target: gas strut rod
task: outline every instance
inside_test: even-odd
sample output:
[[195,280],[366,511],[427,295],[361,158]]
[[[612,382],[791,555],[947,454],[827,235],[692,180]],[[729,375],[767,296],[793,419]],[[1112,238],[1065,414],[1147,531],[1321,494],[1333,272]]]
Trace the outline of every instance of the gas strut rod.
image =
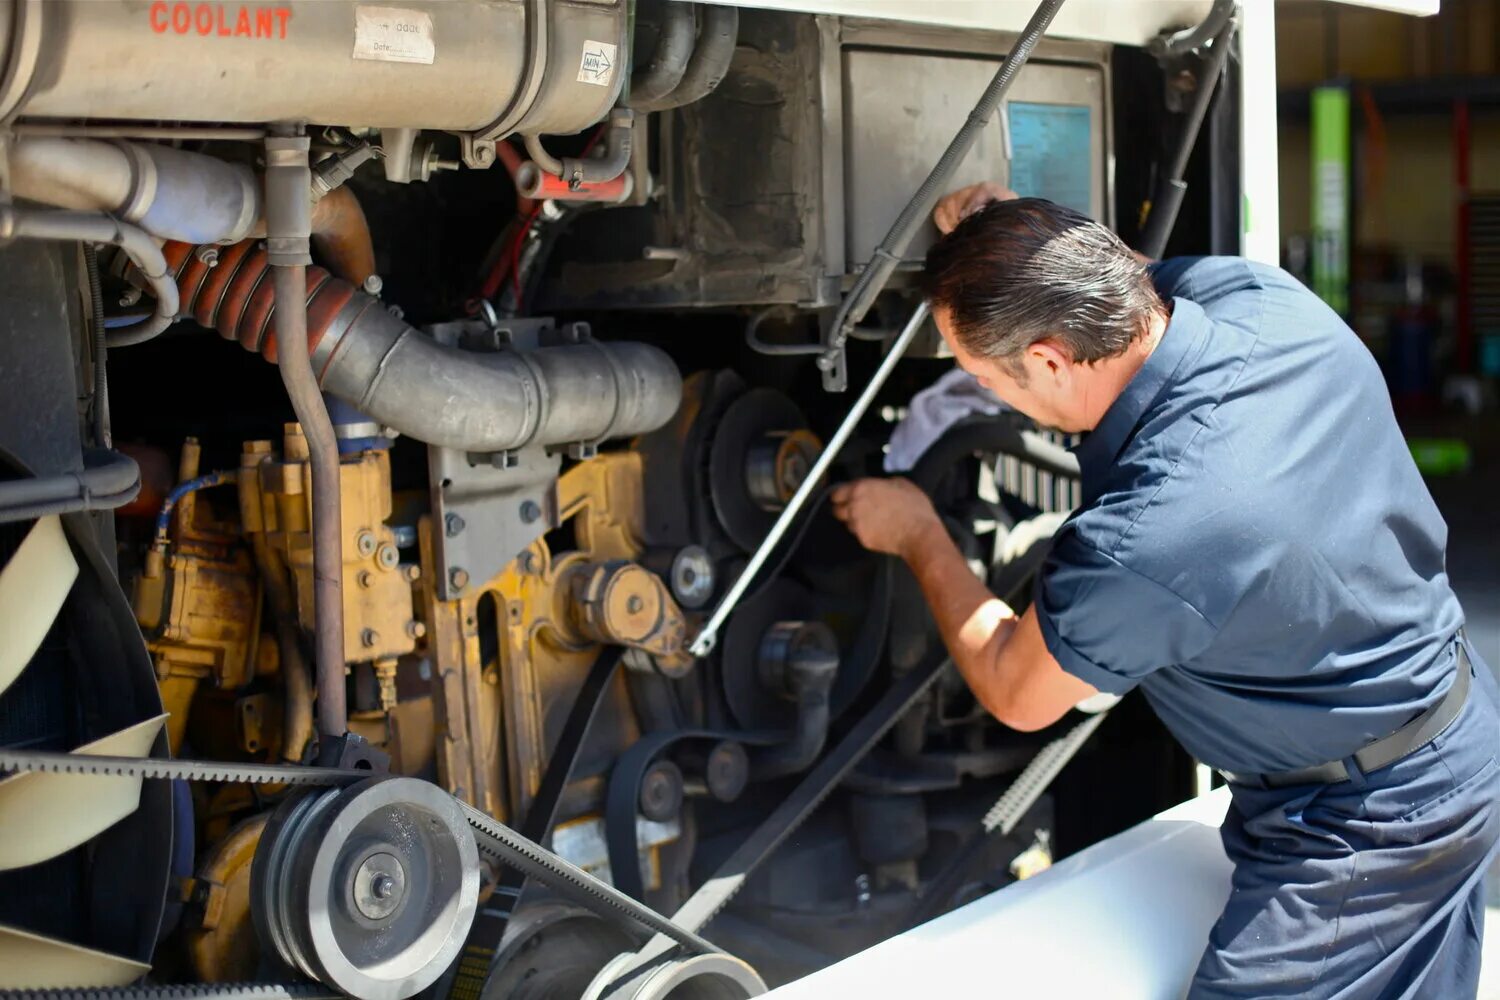
[[904,208],[844,299],[829,332],[828,347],[817,363],[823,371],[825,388],[841,391],[844,387],[843,362],[844,345],[857,324],[861,321],[901,261],[902,255],[974,144],[1065,0],[1042,0],[1015,45],[932,170]]
[[273,270],[278,365],[289,399],[308,445],[311,470],[311,526],[313,554],[317,713],[319,736],[327,742],[343,735],[347,729],[342,582],[342,546],[339,447],[309,356],[306,303],[311,230],[309,140],[300,130],[276,129],[266,138],[266,181],[267,255]]
[[715,647],[717,633],[819,483],[913,339],[928,318],[929,306],[924,300],[914,312],[865,388],[827,444],[807,475],[737,579],[720,601],[689,648],[691,654],[701,658]]
[[1165,174],[1159,182],[1142,229],[1139,251],[1150,259],[1160,259],[1164,254],[1187,190],[1184,176],[1211,101],[1229,58],[1237,25],[1233,4],[1229,4],[1229,13],[1212,39],[1212,46],[1198,74],[1197,88],[1180,136],[1178,146]]

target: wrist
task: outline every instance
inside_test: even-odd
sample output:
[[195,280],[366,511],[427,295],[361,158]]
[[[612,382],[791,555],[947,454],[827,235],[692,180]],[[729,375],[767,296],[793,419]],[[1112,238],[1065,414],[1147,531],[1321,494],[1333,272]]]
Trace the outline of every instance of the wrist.
[[951,544],[945,527],[935,511],[929,509],[908,534],[899,555],[913,570],[930,555],[946,543]]

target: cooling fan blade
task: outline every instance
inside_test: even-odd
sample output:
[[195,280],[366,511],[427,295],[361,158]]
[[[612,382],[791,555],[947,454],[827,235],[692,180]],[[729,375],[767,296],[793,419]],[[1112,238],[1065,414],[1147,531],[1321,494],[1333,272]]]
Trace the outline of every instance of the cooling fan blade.
[[[85,775],[33,772],[19,774],[0,780],[0,871],[46,861],[89,840],[136,810],[139,804],[142,779],[109,775]],[[162,714],[79,747],[74,753],[110,756],[146,757],[168,716]]]
[[0,693],[4,692],[35,654],[61,609],[79,573],[79,568],[57,515],[40,518],[0,573]]
[[129,985],[150,970],[150,966],[130,959],[83,947],[0,924],[0,989],[100,988]]

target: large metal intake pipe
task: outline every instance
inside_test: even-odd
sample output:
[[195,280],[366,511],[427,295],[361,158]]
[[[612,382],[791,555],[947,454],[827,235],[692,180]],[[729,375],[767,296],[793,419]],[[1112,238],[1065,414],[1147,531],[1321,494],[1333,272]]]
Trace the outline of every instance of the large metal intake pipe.
[[60,138],[21,138],[10,150],[10,190],[17,197],[71,209],[108,212],[161,238],[203,243],[243,239],[250,234],[260,212],[259,183],[250,167],[162,145]]
[[[530,445],[589,443],[647,432],[665,424],[675,412],[681,396],[681,376],[668,354],[652,346],[633,342],[585,342],[522,352],[476,353],[442,345],[388,313],[381,303],[317,266],[307,272],[308,340],[314,369],[323,390],[353,405],[373,419],[425,443],[476,453],[506,452]],[[163,249],[180,290],[183,313],[275,361],[274,304],[265,251],[246,241],[223,250],[216,267],[207,267],[186,243],[170,243]]]
[[438,129],[497,137],[509,131],[568,135],[604,118],[619,91],[627,61],[625,0],[589,0],[585,2],[404,0],[388,5],[318,0],[98,2],[94,0],[0,0],[0,117],[234,123],[299,121],[358,126]]

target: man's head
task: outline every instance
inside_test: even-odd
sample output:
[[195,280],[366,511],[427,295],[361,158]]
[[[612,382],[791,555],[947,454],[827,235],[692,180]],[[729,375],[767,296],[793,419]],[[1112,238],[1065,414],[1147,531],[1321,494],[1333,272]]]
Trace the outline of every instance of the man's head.
[[1166,311],[1142,262],[1108,229],[1069,209],[1039,198],[995,202],[969,216],[928,251],[923,283],[938,326],[960,364],[1005,401],[1045,425],[1069,431],[1091,430],[1149,352],[1148,335],[1165,323]]

